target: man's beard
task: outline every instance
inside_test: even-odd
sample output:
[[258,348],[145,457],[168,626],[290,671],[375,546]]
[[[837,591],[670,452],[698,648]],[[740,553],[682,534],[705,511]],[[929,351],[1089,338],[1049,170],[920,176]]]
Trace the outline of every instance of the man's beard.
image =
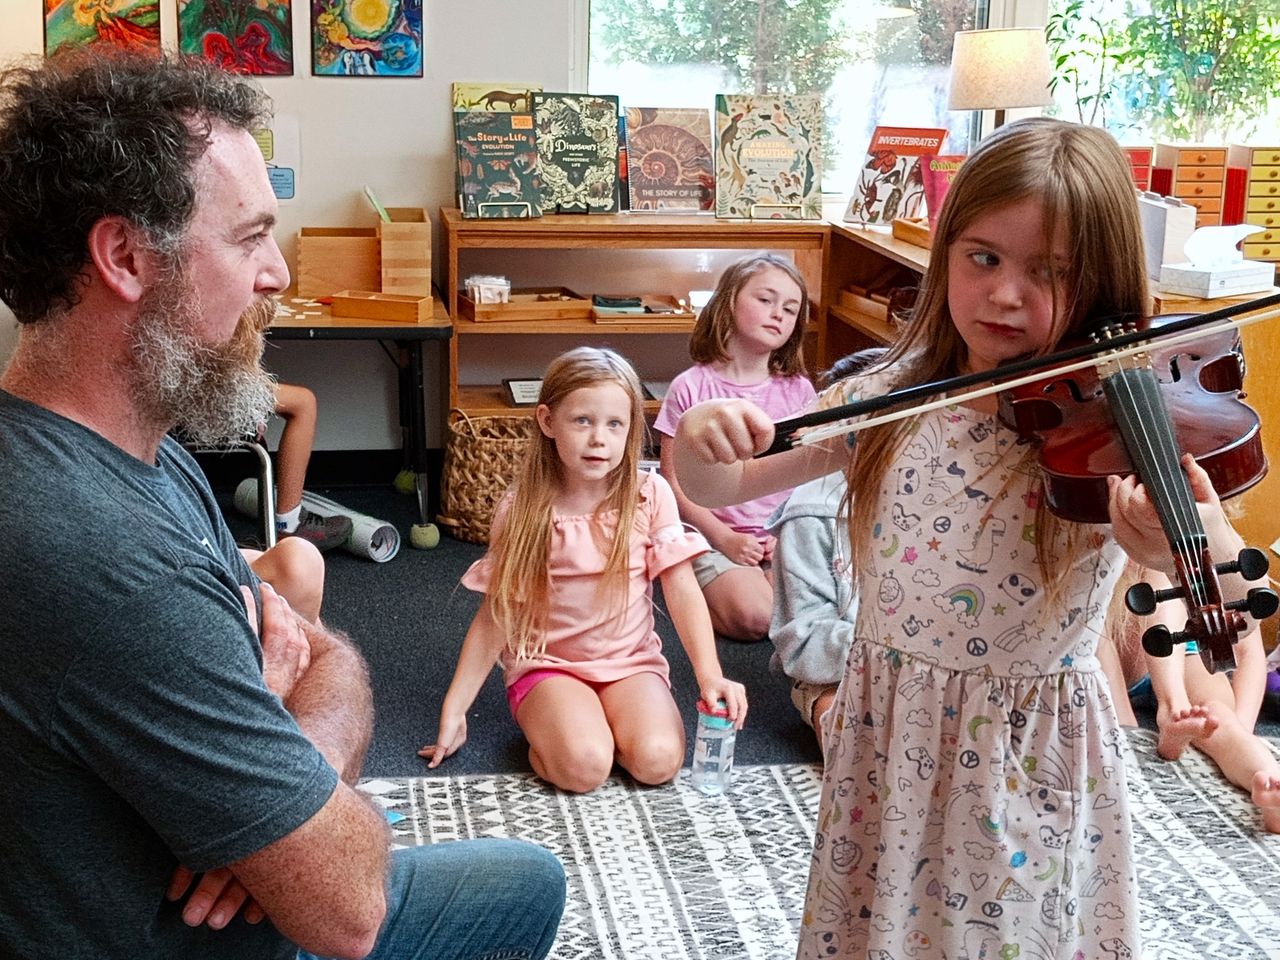
[[132,333],[134,364],[133,398],[145,418],[167,430],[176,425],[187,440],[217,446],[255,434],[275,406],[275,380],[260,367],[265,331],[275,314],[275,303],[270,297],[260,297],[242,314],[232,338],[224,344],[207,344],[190,332],[199,320],[201,307],[185,275],[159,283],[141,301]]

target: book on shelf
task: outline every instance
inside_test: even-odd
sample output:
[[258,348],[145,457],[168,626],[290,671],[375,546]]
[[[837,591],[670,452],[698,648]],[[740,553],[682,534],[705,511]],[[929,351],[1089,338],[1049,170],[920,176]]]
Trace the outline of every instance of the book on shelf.
[[531,92],[541,90],[540,86],[525,84],[503,84],[480,82],[455,82],[450,86],[453,112],[469,112],[473,111],[527,113],[532,113]]
[[628,184],[630,209],[679,213],[713,210],[714,182],[710,114],[706,109],[629,107],[626,112]]
[[897,217],[916,218],[925,197],[921,158],[939,154],[947,133],[946,129],[877,126],[874,130],[858,181],[843,218],[845,222],[888,225]]
[[619,146],[619,106],[617,96],[546,92],[534,92],[532,96],[540,175],[543,183],[543,209],[560,213],[611,213],[618,209]]
[[715,216],[728,219],[821,219],[822,133],[823,111],[820,95],[777,95],[717,94],[715,113]]
[[939,154],[923,157],[920,168],[924,193],[929,231],[934,231],[946,194],[966,155]]
[[454,114],[457,158],[457,200],[462,216],[468,218],[525,218],[541,216],[542,193],[532,115],[527,113],[468,111]]

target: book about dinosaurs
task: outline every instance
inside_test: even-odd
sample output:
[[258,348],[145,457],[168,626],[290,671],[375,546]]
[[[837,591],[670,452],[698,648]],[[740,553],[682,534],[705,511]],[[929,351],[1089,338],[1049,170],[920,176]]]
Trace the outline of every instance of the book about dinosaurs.
[[619,143],[619,105],[617,97],[581,94],[534,92],[532,96],[539,172],[543,185],[542,205],[544,210],[560,213],[612,213],[618,209]]
[[823,111],[820,95],[773,95],[717,94],[715,116],[715,214],[721,218],[821,219],[822,136]]
[[921,164],[922,157],[937,155],[947,134],[946,129],[878,127],[874,131],[856,188],[843,218],[847,222],[888,225],[896,218],[914,218],[919,216],[925,193]]
[[542,191],[532,113],[469,111],[454,114],[457,162],[458,206],[463,216],[469,218],[523,218],[540,216]]
[[710,115],[707,109],[630,107],[626,112],[629,193],[631,210],[675,212],[711,211],[714,203],[714,180]]

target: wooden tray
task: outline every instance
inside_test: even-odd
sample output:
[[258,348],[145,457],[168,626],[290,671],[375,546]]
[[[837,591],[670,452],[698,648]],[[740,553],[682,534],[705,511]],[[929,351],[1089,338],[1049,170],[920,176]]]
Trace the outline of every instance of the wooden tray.
[[927,249],[931,248],[931,234],[927,218],[915,219],[895,218],[892,222],[892,235],[896,238],[920,247]]
[[645,295],[640,297],[642,309],[639,313],[628,310],[615,310],[593,306],[591,310],[591,316],[596,323],[607,324],[648,324],[652,325],[673,324],[686,324],[696,319],[696,312],[691,311],[687,304],[670,295]]
[[432,297],[371,291],[345,290],[333,294],[331,298],[331,314],[336,317],[351,317],[390,322],[424,324],[432,320]]
[[477,322],[589,319],[591,315],[591,300],[565,287],[544,287],[540,288],[519,288],[511,290],[509,302],[476,304],[460,290],[458,297],[458,311],[463,318]]

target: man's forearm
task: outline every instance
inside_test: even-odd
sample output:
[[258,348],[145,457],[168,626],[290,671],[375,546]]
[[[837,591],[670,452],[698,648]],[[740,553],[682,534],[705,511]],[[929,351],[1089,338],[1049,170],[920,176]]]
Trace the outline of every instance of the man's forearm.
[[372,733],[373,721],[373,703],[367,668],[362,657],[344,634],[332,631],[324,626],[305,623],[304,630],[311,647],[310,664],[285,701],[285,705],[306,735],[346,782],[354,783],[359,777]]

